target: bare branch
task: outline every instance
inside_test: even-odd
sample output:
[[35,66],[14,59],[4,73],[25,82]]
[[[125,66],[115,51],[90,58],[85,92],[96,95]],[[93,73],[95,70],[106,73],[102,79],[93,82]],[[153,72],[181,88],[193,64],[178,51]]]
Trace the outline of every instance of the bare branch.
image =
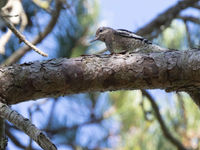
[[[191,7],[195,5],[200,0],[181,0],[183,1],[178,1],[178,3],[172,7],[168,9],[162,13],[149,23],[140,29],[136,32],[138,34],[146,37],[152,33],[158,30],[159,29],[168,27],[171,23],[174,18],[183,10],[189,7]],[[161,29],[160,32],[162,31]]]
[[50,109],[50,113],[49,114],[47,123],[46,128],[47,129],[49,129],[50,128],[53,121],[52,121],[54,117],[54,113],[56,105],[58,101],[58,100],[56,97],[54,100],[53,98],[53,103]]
[[80,124],[77,124],[69,127],[65,126],[60,126],[57,128],[53,127],[55,128],[50,128],[52,127],[48,126],[43,129],[41,129],[49,134],[53,135],[61,133],[63,133],[63,131],[69,131],[76,130],[82,126],[84,126],[90,124],[96,123],[97,124],[101,123],[104,118],[103,117],[103,116],[99,118],[95,118],[93,115],[92,113],[90,117],[91,119],[91,120],[86,121]]
[[200,25],[200,19],[192,16],[177,16],[177,18],[182,19],[184,21],[189,21]]
[[[35,45],[41,42],[52,30],[57,22],[58,16],[59,18],[60,11],[62,7],[62,2],[61,4],[60,0],[59,0],[54,1],[56,2],[56,7],[52,14],[52,17],[50,21],[47,25],[43,32],[36,36],[34,40],[31,42],[34,46]],[[30,50],[30,47],[26,46],[23,47],[14,52],[9,58],[4,61],[2,65],[10,65],[17,62],[20,58],[24,56],[24,54]]]
[[45,150],[55,150],[57,149],[55,145],[52,143],[51,142],[42,132],[38,129],[26,118],[25,118],[21,115],[15,111],[11,110],[7,105],[0,102],[0,117],[4,118],[11,122],[12,123],[17,127],[20,129],[33,139],[39,146]]
[[2,17],[5,16],[1,11],[1,14],[2,18],[9,29],[18,37],[20,41],[22,41],[32,49],[39,54],[46,57],[49,56],[47,54],[43,52],[27,40],[25,38],[15,27],[7,18],[8,17]]
[[159,108],[155,102],[152,96],[145,90],[141,90],[143,95],[148,98],[155,113],[155,115],[159,123],[163,133],[166,138],[176,147],[177,147],[178,150],[187,150],[187,148],[183,147],[185,146],[171,134],[166,125],[164,122],[164,121],[159,111]]

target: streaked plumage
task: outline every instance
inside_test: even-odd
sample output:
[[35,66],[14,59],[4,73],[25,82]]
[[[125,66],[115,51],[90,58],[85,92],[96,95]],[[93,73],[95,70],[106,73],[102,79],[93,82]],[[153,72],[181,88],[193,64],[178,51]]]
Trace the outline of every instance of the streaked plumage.
[[118,29],[116,30],[109,27],[100,27],[96,32],[96,36],[94,40],[93,41],[99,40],[103,42],[105,42],[107,49],[112,53],[117,53],[125,51],[145,52],[161,52],[169,50],[167,48],[163,48],[159,46],[154,44],[150,41],[130,31],[123,29]]

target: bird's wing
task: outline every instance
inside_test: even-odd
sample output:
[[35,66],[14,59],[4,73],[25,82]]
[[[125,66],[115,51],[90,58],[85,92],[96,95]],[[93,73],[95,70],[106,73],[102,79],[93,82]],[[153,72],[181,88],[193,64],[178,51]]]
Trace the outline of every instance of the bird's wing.
[[124,37],[138,39],[136,40],[140,40],[146,43],[151,44],[152,44],[152,42],[140,36],[139,36],[132,32],[124,29],[117,29],[115,33],[116,34]]

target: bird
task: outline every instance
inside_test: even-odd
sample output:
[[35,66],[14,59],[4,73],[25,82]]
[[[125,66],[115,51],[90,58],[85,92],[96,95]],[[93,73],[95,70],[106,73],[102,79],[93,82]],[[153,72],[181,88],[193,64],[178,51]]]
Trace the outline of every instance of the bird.
[[106,46],[106,50],[108,50],[112,53],[111,54],[115,53],[130,52],[164,52],[170,50],[168,49],[163,47],[157,46],[159,45],[154,44],[150,41],[132,32],[125,29],[115,29],[108,27],[99,27],[96,32],[95,37],[91,42],[97,41],[98,40],[104,42]]

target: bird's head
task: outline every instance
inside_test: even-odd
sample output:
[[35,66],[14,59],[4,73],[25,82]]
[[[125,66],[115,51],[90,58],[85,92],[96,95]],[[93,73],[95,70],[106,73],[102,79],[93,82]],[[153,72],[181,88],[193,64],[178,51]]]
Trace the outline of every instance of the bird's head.
[[112,34],[113,29],[108,27],[101,27],[97,29],[95,37],[91,42],[93,42],[99,40],[103,42],[105,42],[106,37],[110,35],[111,32]]

